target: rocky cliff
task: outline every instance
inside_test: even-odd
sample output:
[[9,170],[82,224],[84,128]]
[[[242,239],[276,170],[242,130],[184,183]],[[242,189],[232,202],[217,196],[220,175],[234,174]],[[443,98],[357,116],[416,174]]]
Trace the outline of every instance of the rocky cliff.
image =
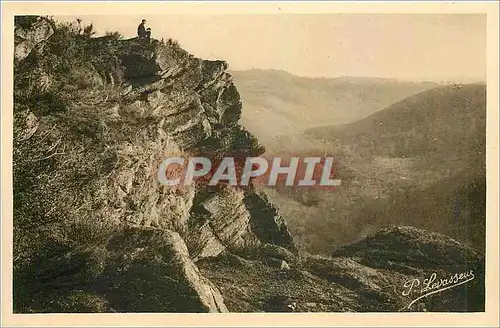
[[[239,157],[262,155],[265,149],[239,123],[242,107],[237,89],[223,61],[207,61],[193,57],[173,41],[122,40],[116,35],[94,38],[90,29],[73,24],[60,24],[49,19],[16,17],[14,87],[14,305],[15,312],[216,312],[241,311],[395,311],[404,309],[408,301],[401,293],[405,281],[434,273],[449,275],[458,270],[474,270],[477,279],[444,296],[451,302],[421,302],[411,310],[480,310],[483,283],[481,254],[441,235],[435,235],[411,228],[387,229],[370,239],[337,252],[328,258],[299,254],[282,216],[266,195],[251,186],[244,188],[198,185],[174,188],[159,185],[156,179],[158,166],[166,157],[207,154],[216,159],[228,155]],[[414,252],[403,252],[406,246]]]

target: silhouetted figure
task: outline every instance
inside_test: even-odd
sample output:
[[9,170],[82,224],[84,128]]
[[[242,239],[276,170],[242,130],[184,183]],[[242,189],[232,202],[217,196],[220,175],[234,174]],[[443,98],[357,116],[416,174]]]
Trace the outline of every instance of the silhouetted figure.
[[149,28],[146,29],[145,25],[146,21],[144,18],[141,23],[138,27],[137,33],[139,38],[145,38],[149,41],[151,34],[151,29]]

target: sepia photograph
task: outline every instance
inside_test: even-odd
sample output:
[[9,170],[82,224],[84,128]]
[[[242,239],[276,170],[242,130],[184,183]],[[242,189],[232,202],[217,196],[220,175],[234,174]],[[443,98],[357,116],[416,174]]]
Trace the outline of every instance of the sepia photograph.
[[[498,4],[484,4],[478,10],[441,12],[286,11],[287,3],[275,3],[273,11],[204,11],[194,3],[178,4],[182,12],[149,2],[149,10],[108,11],[88,10],[63,10],[12,11],[10,27],[4,22],[13,37],[2,37],[2,67],[8,60],[11,70],[1,73],[10,79],[8,86],[2,82],[2,209],[2,237],[2,264],[8,263],[9,304],[12,315],[69,314],[282,313],[336,314],[375,313],[373,320],[384,313],[447,313],[486,314],[492,305],[498,320],[498,287],[498,230],[498,189],[498,116],[498,66],[490,66],[491,15],[483,8],[498,9]],[[494,24],[498,38],[498,13]]]

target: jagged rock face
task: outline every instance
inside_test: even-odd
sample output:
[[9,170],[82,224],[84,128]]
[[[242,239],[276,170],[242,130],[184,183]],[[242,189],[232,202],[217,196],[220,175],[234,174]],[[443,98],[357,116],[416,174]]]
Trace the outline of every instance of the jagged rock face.
[[[224,72],[228,66],[226,62],[198,60],[179,48],[150,44],[145,44],[143,48],[133,43],[139,41],[129,40],[122,47],[125,54],[120,57],[125,68],[125,75],[132,88],[126,95],[126,99],[133,101],[132,106],[117,111],[120,116],[137,116],[141,118],[158,119],[158,127],[174,140],[180,149],[188,153],[204,155],[214,159],[224,156],[258,156],[264,151],[254,137],[237,124],[241,113],[241,103],[239,95],[229,74]],[[156,193],[146,201],[147,207],[158,212],[160,208],[170,209],[177,218],[165,211],[160,215],[151,212],[130,218],[138,224],[172,228],[172,221],[176,222],[177,230],[185,236],[193,258],[216,256],[225,249],[237,252],[242,252],[249,248],[257,247],[261,242],[276,243],[294,250],[294,244],[283,219],[264,194],[257,193],[251,188],[247,192],[231,187],[224,188],[219,192],[210,192],[200,188],[187,188],[188,192],[181,197],[174,195],[167,196],[169,207],[152,205],[161,204],[165,198]],[[127,172],[124,176],[135,176]]]
[[195,245],[192,250],[192,254],[198,258],[216,256],[226,249],[233,253],[248,256],[255,256],[255,250],[260,248],[264,243],[270,243],[282,246],[295,253],[296,247],[283,219],[277,210],[268,200],[265,194],[252,189],[245,190],[229,187],[217,192],[210,192],[200,193],[194,201],[199,205],[193,208],[190,229],[190,235],[189,240],[193,240]]
[[124,114],[152,118],[165,118],[167,123],[162,126],[165,131],[173,136],[183,150],[217,158],[224,156],[257,156],[263,153],[264,149],[255,138],[238,124],[241,115],[242,105],[239,94],[229,74],[225,72],[228,66],[226,62],[201,60],[194,57],[178,47],[158,45],[158,43],[137,45],[137,40],[122,41],[121,50],[124,54],[120,56],[127,81],[132,87],[125,99],[134,102],[135,106]]
[[[238,149],[232,149],[233,140],[238,131],[243,130],[237,123],[241,114],[241,100],[229,74],[224,72],[228,65],[222,61],[206,61],[195,58],[180,48],[164,46],[157,43],[149,44],[142,44],[136,40],[122,41],[120,58],[125,69],[125,78],[132,87],[126,98],[136,100],[135,108],[123,115],[135,115],[140,117],[159,118],[165,118],[168,123],[163,126],[166,132],[174,136],[182,149],[192,152],[205,152],[214,157],[216,153],[227,154]],[[255,155],[259,155],[259,149],[254,149]]]
[[[120,101],[107,108],[104,117],[98,117],[104,129],[127,129],[136,135],[132,143],[127,135],[123,140],[114,139],[110,142],[116,143],[116,156],[107,160],[114,161],[114,168],[104,183],[106,187],[102,192],[107,198],[106,202],[115,209],[106,215],[128,224],[174,230],[184,236],[195,258],[218,255],[224,248],[242,252],[246,247],[256,247],[261,241],[283,243],[293,248],[293,241],[282,218],[265,196],[229,187],[223,192],[210,193],[210,199],[200,200],[200,194],[207,194],[203,187],[184,187],[180,190],[160,186],[156,180],[157,165],[168,156],[181,155],[206,156],[213,159],[229,156],[259,156],[264,150],[255,138],[238,124],[241,111],[241,101],[230,75],[224,71],[229,67],[224,61],[207,61],[196,58],[174,45],[165,45],[158,42],[146,43],[141,40],[134,39],[115,42],[113,48],[123,67],[125,81]],[[31,135],[33,122],[40,126],[39,131],[49,130],[51,122],[40,121],[30,112],[26,113],[25,134]],[[204,213],[192,213],[193,205],[204,207]],[[272,207],[269,213],[258,213],[256,207]],[[78,71],[78,75],[93,75],[94,71],[87,69]],[[273,229],[272,236],[265,235],[262,231],[267,228]],[[90,83],[96,88],[103,87],[98,83]],[[256,206],[249,204],[262,199]],[[141,127],[134,131],[138,121]],[[91,43],[100,41],[89,39]],[[189,220],[192,215],[197,219]]]
[[194,245],[191,250],[191,254],[197,258],[218,256],[223,250],[237,251],[247,248],[251,248],[259,244],[259,241],[249,228],[249,223],[251,219],[243,201],[244,197],[244,192],[235,188],[225,188],[218,192],[214,192],[200,193],[195,200],[197,206],[193,208],[193,216],[191,217],[190,226],[189,240],[193,241]]
[[[31,90],[17,93],[15,141],[20,155],[14,158],[18,169],[17,180],[25,187],[26,173],[32,171],[32,163],[37,162],[38,178],[30,176],[28,189],[16,200],[47,197],[32,214],[35,221],[45,212],[57,217],[43,228],[48,231],[70,230],[69,236],[52,236],[70,249],[53,251],[63,257],[70,256],[73,247],[107,249],[99,254],[100,264],[90,266],[97,271],[75,295],[75,289],[82,275],[68,275],[70,290],[61,298],[73,305],[58,304],[55,308],[70,311],[89,309],[88,302],[95,300],[99,305],[89,311],[227,312],[220,291],[198,271],[195,261],[229,252],[245,255],[250,254],[264,243],[275,243],[295,252],[295,245],[280,214],[264,195],[256,192],[251,185],[245,189],[226,187],[210,189],[203,185],[169,187],[158,185],[157,166],[168,156],[206,156],[216,160],[226,156],[260,156],[265,150],[253,136],[238,124],[242,109],[239,95],[223,61],[206,61],[193,57],[175,44],[147,43],[136,39],[119,41],[78,36],[76,45],[100,49],[104,61],[107,55],[102,49],[108,49],[118,61],[112,71],[102,71],[102,67],[85,63],[66,70],[43,71],[51,64],[37,65],[54,54],[48,52],[59,47],[44,47],[45,42],[51,43],[50,33],[29,32],[25,35],[36,41],[42,50],[28,61],[20,61],[16,67],[17,75],[27,71],[32,77],[46,76],[49,81],[43,86],[31,83],[30,75],[20,85]],[[46,310],[51,301],[42,301],[37,305],[22,305],[34,311]],[[36,159],[25,161],[26,153],[40,153]],[[19,96],[28,95],[30,100],[19,104]],[[75,270],[85,272],[85,266],[78,265]],[[48,288],[47,296],[59,293]],[[88,227],[76,232],[74,226]]]

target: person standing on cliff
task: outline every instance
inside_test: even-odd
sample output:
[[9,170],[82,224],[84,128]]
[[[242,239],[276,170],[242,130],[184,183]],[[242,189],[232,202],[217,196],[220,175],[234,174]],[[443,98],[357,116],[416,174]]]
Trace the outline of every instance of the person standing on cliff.
[[145,38],[149,41],[151,34],[151,29],[149,28],[146,29],[145,24],[146,24],[146,20],[144,18],[141,23],[138,27],[137,33],[139,38]]

